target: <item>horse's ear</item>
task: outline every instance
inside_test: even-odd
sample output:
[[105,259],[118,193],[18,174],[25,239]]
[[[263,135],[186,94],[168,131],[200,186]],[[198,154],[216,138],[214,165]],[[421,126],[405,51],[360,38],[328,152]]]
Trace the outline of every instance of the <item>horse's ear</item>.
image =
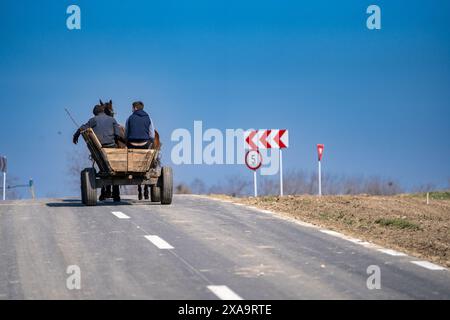
[[111,106],[112,104],[112,100],[110,98],[109,103]]
[[103,105],[103,103],[101,99],[99,99],[100,106],[101,105]]

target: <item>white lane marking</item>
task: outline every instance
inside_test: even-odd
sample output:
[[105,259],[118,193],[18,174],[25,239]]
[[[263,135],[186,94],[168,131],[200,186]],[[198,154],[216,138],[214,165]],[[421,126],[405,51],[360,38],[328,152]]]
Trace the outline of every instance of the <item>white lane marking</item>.
[[110,212],[118,218],[121,219],[130,219],[130,217],[121,212],[117,211],[113,211],[115,212]]
[[415,264],[428,269],[433,270],[446,270],[446,268],[440,266],[427,261],[411,261],[411,263]]
[[389,255],[396,256],[408,256],[405,253],[390,249],[386,249],[382,248],[384,249],[378,249],[378,251],[382,252]]
[[173,249],[175,248],[158,236],[156,235],[146,235],[145,238],[147,239],[160,249]]
[[213,285],[206,287],[216,295],[216,296],[222,300],[243,300],[242,298],[226,286],[222,285],[217,286]]

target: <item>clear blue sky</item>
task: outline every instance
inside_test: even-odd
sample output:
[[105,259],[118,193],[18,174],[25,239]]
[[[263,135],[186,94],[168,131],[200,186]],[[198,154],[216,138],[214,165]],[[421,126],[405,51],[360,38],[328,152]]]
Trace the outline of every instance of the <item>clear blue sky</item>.
[[[8,157],[10,173],[26,182],[30,176],[35,179],[39,196],[63,196],[71,193],[66,184],[67,154],[84,148],[83,143],[75,147],[70,143],[74,128],[62,109],[69,106],[78,120],[87,120],[98,98],[113,99],[121,122],[127,118],[131,101],[139,99],[145,102],[162,135],[167,162],[171,147],[170,134],[176,128],[192,128],[194,120],[203,120],[206,128],[286,128],[290,130],[290,147],[284,154],[284,168],[314,170],[316,165],[315,143],[325,143],[324,171],[342,174],[391,177],[408,187],[424,183],[446,186],[450,175],[449,121],[450,117],[450,1],[350,1],[249,1],[243,0],[209,1],[105,1],[22,1],[2,0],[0,6],[0,153]],[[249,174],[244,166],[219,166],[176,166],[175,173],[176,180],[189,182],[197,176],[212,184],[227,174]],[[82,30],[70,32],[66,27],[66,7],[71,4],[80,5],[82,12]],[[382,12],[382,30],[372,32],[366,28],[366,7],[371,4],[380,5]]]

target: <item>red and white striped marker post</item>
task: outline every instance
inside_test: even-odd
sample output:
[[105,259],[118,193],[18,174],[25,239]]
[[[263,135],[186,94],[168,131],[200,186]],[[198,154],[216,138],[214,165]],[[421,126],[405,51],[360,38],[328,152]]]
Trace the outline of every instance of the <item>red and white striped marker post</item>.
[[260,130],[250,130],[245,133],[245,139],[247,146],[250,150],[267,149],[279,149],[280,171],[280,196],[283,196],[283,178],[282,153],[282,149],[288,148],[289,142],[288,130],[284,129],[264,129]]
[[321,180],[321,161],[323,153],[324,147],[324,145],[322,144],[317,144],[318,160],[318,187],[319,191],[318,192],[320,197],[322,195]]

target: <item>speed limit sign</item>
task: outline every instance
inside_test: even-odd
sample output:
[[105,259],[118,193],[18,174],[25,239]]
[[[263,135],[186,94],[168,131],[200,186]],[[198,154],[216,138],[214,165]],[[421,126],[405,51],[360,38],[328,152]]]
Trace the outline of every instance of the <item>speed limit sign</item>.
[[261,167],[262,163],[262,157],[259,151],[260,150],[248,150],[245,156],[245,162],[248,168],[255,171]]

